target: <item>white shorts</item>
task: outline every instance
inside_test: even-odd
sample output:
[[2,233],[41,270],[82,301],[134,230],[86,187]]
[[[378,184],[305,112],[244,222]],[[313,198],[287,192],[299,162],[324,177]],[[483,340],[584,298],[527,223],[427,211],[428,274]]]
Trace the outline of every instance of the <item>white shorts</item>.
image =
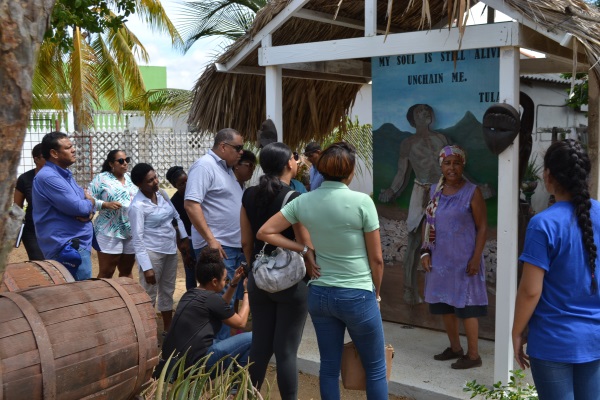
[[100,234],[96,234],[96,239],[100,248],[101,252],[107,254],[136,254],[132,243],[132,238],[124,239],[119,238],[115,237],[111,237]]

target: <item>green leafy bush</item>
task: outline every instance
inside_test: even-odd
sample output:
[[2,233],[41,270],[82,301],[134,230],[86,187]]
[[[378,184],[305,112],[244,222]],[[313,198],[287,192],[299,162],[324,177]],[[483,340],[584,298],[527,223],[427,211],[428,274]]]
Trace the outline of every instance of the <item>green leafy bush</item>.
[[538,400],[538,395],[535,386],[529,384],[529,383],[524,382],[525,373],[521,370],[511,371],[510,381],[507,385],[503,385],[500,381],[495,384],[490,388],[482,384],[478,384],[475,380],[466,383],[463,391],[472,393],[470,398],[472,399],[478,396],[485,399],[527,400]]

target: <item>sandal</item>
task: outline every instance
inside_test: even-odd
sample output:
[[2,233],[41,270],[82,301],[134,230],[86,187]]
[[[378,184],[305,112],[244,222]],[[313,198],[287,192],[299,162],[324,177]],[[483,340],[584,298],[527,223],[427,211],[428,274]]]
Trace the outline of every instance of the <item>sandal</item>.
[[455,352],[449,347],[442,352],[442,353],[434,355],[433,359],[440,361],[444,361],[458,358],[464,355],[464,353],[463,349],[459,350],[460,351]]
[[478,357],[478,358],[474,360],[471,359],[466,355],[458,359],[455,363],[451,364],[451,368],[454,369],[468,369],[482,366],[482,362],[481,357]]

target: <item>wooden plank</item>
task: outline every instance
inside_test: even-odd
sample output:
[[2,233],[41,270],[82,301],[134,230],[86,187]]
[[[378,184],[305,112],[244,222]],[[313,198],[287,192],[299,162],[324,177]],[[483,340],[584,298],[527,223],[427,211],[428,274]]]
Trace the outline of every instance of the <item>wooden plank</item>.
[[73,341],[91,335],[95,335],[100,332],[120,326],[124,323],[130,324],[130,319],[129,312],[125,309],[119,309],[95,315],[93,318],[82,319],[66,321],[61,324],[53,325],[46,327],[53,345],[64,342]]
[[50,326],[54,324],[61,323],[70,320],[84,318],[105,312],[125,308],[126,306],[120,297],[116,298],[103,299],[86,303],[73,305],[40,313],[40,315],[46,326]]
[[68,354],[60,358],[55,359],[57,368],[61,368],[88,360],[104,354],[109,354],[120,349],[127,348],[132,345],[138,345],[135,336],[121,336],[115,340],[104,343],[95,347],[90,347],[86,349]]
[[4,322],[0,326],[0,339],[14,335],[29,331],[31,331],[31,327],[25,317],[20,318]]
[[31,350],[11,357],[5,358],[1,360],[2,370],[4,373],[21,370],[22,369],[40,364],[40,356],[37,347],[35,350]]
[[5,298],[0,298],[0,326],[5,322],[21,318],[23,318],[23,314],[19,307],[13,302]]
[[[72,284],[65,284],[63,285],[48,286],[43,288],[29,289],[20,293],[32,303],[39,313],[55,309],[59,309],[73,305],[87,303],[93,301],[117,297],[119,296],[112,287],[93,288],[89,290],[81,290]],[[67,290],[73,287],[78,289],[74,290]],[[55,293],[45,293],[49,290]],[[56,288],[62,290],[50,290]],[[31,293],[35,293],[34,297]]]
[[[138,360],[137,343],[107,354],[102,354],[90,359],[61,368],[57,368],[57,393],[64,393],[75,387],[83,387],[90,382],[98,381],[98,377],[107,377],[113,375],[137,365]],[[92,393],[80,393],[79,398],[84,397]]]
[[[71,399],[75,400],[82,399],[89,400],[93,399],[97,400],[102,399],[110,400],[127,399],[131,395],[136,383],[137,373],[137,367],[134,367],[92,383],[83,387],[74,389],[65,393],[61,393],[61,398],[67,400]],[[89,395],[82,397],[81,393],[92,393]]]
[[29,351],[37,349],[37,344],[34,337],[32,331],[27,331],[14,335],[3,338],[0,342],[0,360],[1,360]]
[[135,331],[132,323],[130,324],[125,324],[93,334],[81,337],[73,341],[66,341],[54,344],[53,349],[57,362],[62,362],[61,358],[90,349],[93,349],[114,341],[118,341],[122,338],[127,338],[130,344],[138,341],[135,338]]
[[[43,400],[42,381],[41,369],[39,374],[32,376],[26,375],[21,379],[5,382],[3,386],[4,394],[4,398],[8,400],[16,399],[17,400],[23,399],[30,400]],[[7,378],[5,374],[3,378]]]

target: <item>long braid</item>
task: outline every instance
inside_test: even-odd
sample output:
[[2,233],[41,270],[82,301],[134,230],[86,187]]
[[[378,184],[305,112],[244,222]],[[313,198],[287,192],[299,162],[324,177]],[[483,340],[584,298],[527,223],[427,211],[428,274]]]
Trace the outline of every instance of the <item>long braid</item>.
[[582,233],[583,244],[588,254],[588,261],[591,272],[591,289],[594,294],[598,291],[595,270],[596,270],[597,248],[595,242],[590,212],[592,204],[588,184],[588,179],[591,169],[591,163],[588,156],[577,141],[569,139],[554,144],[549,148],[544,159],[545,166],[563,189],[570,193],[577,221]]

